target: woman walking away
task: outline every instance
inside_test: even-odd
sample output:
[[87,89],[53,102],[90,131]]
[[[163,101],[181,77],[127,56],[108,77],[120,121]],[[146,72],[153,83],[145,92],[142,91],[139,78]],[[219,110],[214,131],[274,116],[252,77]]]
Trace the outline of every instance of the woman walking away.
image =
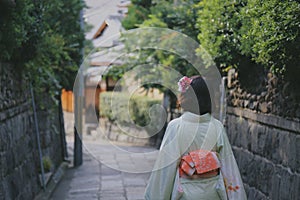
[[246,196],[238,167],[222,123],[216,119],[211,114],[211,101],[208,88],[204,80],[201,76],[195,76],[191,78],[183,77],[178,83],[181,94],[179,100],[180,104],[184,111],[181,117],[173,120],[169,123],[151,176],[145,192],[145,200],[168,200],[173,199],[200,200],[247,200]]

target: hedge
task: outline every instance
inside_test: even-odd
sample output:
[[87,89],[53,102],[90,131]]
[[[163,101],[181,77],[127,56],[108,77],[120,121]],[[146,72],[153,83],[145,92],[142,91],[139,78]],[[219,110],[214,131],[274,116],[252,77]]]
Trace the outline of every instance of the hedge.
[[161,99],[151,98],[147,96],[139,96],[135,95],[130,97],[127,93],[117,92],[104,92],[100,94],[100,117],[104,117],[109,119],[111,121],[115,121],[123,125],[130,125],[133,123],[139,126],[146,126],[151,122],[152,125],[158,122],[154,119],[159,119],[159,117],[153,118],[153,121],[150,120],[150,114],[155,116],[160,115],[156,109],[150,110],[153,105],[161,105]]

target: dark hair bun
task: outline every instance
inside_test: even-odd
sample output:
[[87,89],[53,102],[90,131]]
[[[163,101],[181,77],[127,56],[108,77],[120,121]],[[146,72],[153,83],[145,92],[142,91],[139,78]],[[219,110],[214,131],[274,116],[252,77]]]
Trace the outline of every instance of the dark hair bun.
[[181,100],[181,107],[186,111],[201,115],[207,113],[211,113],[211,100],[209,91],[205,81],[201,76],[192,76],[194,77],[190,77],[193,79],[190,85],[190,86],[185,93],[182,93]]

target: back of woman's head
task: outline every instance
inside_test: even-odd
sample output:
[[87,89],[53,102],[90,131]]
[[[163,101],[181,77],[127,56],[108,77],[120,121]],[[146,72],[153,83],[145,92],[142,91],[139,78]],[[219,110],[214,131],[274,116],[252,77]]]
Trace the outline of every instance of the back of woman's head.
[[201,76],[195,76],[191,77],[191,82],[189,86],[188,86],[186,90],[181,92],[180,103],[184,111],[188,111],[193,113],[202,115],[203,114],[207,113],[211,113],[211,100],[209,91],[207,86],[204,80]]

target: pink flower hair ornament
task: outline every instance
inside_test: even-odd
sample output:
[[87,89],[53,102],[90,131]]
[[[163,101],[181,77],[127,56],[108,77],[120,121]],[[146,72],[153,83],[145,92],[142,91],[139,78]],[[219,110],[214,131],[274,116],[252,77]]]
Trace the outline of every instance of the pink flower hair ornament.
[[185,93],[186,91],[189,87],[193,79],[190,78],[186,76],[182,77],[178,82],[178,85],[179,89],[178,89],[181,93]]

